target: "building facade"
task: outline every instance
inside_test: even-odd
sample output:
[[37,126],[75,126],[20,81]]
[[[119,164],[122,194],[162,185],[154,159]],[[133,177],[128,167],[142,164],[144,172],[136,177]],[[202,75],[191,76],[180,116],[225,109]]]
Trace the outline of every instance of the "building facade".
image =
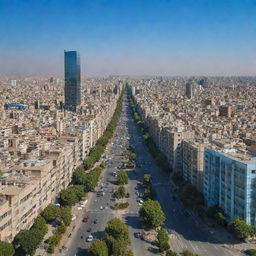
[[198,191],[202,192],[203,190],[203,183],[204,161],[204,144],[199,142],[197,142],[193,140],[186,139],[182,141],[182,172],[183,178],[197,188]]

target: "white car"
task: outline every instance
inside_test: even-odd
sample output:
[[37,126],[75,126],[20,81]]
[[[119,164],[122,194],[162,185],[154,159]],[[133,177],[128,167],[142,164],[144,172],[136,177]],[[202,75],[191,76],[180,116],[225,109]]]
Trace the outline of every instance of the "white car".
[[102,206],[100,206],[100,209],[103,210],[105,208]]
[[143,204],[145,202],[141,199],[136,200],[139,202],[137,203]]
[[77,210],[82,210],[82,207],[78,207]]
[[83,208],[86,206],[83,204],[81,204],[80,207]]
[[93,240],[93,236],[91,235],[89,235],[86,239],[87,242],[92,242]]

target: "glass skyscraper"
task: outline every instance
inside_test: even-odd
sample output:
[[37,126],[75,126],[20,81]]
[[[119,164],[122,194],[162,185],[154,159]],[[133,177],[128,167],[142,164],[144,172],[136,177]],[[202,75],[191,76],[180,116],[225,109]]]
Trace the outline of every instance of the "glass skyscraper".
[[81,86],[80,79],[81,81],[80,66],[80,57],[78,52],[76,51],[64,51],[65,63],[65,109],[72,111],[76,111],[77,110],[77,106],[81,104]]

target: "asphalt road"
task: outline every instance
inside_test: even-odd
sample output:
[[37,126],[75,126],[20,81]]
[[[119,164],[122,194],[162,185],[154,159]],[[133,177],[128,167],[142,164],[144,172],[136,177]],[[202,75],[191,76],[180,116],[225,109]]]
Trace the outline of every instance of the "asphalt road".
[[[113,192],[119,187],[116,183],[116,179],[113,175],[114,171],[118,171],[118,167],[126,158],[121,155],[124,150],[130,143],[129,131],[127,123],[132,124],[130,119],[127,118],[128,108],[127,98],[124,102],[123,109],[120,119],[112,140],[107,147],[105,154],[108,160],[108,164],[102,176],[98,186],[88,202],[85,209],[83,209],[83,216],[89,216],[89,220],[85,223],[78,219],[76,221],[76,226],[78,227],[72,234],[66,246],[68,249],[62,254],[75,256],[86,255],[86,249],[90,243],[86,242],[86,238],[91,234],[95,238],[100,238],[104,237],[104,230],[108,221],[109,220],[115,217],[121,218],[128,224],[131,241],[131,248],[135,255],[154,255],[154,248],[146,242],[134,237],[134,232],[141,232],[141,221],[138,213],[139,207],[135,188],[138,187],[141,182],[144,174],[139,169],[131,170],[126,170],[130,181],[126,187],[127,192],[129,192],[130,196],[127,200],[129,202],[129,206],[128,210],[117,211],[112,209],[115,203]],[[97,191],[101,190],[102,186],[104,191],[104,196],[97,196]],[[94,224],[95,219],[97,223]]]
[[[94,238],[102,238],[107,221],[115,217],[122,218],[128,224],[131,241],[131,248],[136,256],[143,256],[160,255],[156,247],[146,242],[134,237],[134,232],[141,232],[141,221],[138,213],[139,207],[135,188],[139,186],[142,182],[144,172],[152,174],[153,186],[157,193],[157,198],[161,204],[167,217],[165,225],[169,232],[170,236],[170,241],[172,249],[179,253],[186,248],[202,256],[226,256],[237,255],[232,252],[230,252],[212,235],[207,227],[201,223],[200,219],[187,209],[177,200],[172,199],[172,193],[168,175],[162,172],[155,164],[144,143],[142,136],[134,124],[127,100],[125,95],[122,114],[115,132],[112,141],[107,148],[106,155],[109,159],[108,164],[101,178],[100,186],[95,190],[98,191],[102,185],[105,195],[98,197],[95,191],[85,208],[83,215],[89,217],[89,221],[84,224],[81,220],[77,220],[76,226],[78,226],[75,233],[70,237],[70,241],[67,245],[68,249],[64,255],[76,256],[87,255],[85,250],[89,244],[85,240],[88,235],[92,234]],[[110,208],[114,205],[113,191],[117,189],[116,179],[112,174],[124,159],[121,155],[124,149],[128,145],[133,145],[137,154],[137,161],[140,167],[133,170],[128,170],[129,182],[127,186],[127,190],[130,194],[129,203],[129,209],[126,211],[117,211]],[[95,219],[97,219],[97,223],[93,224]],[[87,229],[91,229],[90,233]]]

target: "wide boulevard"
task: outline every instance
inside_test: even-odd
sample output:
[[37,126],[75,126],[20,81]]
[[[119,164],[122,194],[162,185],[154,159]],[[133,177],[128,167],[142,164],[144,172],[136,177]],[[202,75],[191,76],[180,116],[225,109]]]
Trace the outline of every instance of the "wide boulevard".
[[[142,232],[141,225],[141,220],[138,214],[139,207],[137,199],[136,191],[140,192],[139,186],[142,182],[144,173],[149,173],[152,175],[153,185],[157,193],[157,198],[164,210],[167,218],[165,225],[169,233],[171,248],[177,252],[187,249],[202,256],[227,256],[236,255],[235,253],[228,250],[220,242],[200,220],[197,216],[183,206],[178,199],[173,198],[172,186],[169,181],[169,175],[163,172],[157,167],[147,149],[142,137],[133,120],[126,95],[124,95],[122,114],[112,140],[107,147],[105,154],[108,164],[101,178],[100,184],[95,191],[91,195],[86,206],[83,210],[83,216],[90,216],[87,223],[82,222],[81,218],[76,220],[76,228],[68,240],[66,245],[67,249],[62,255],[78,256],[82,255],[86,255],[86,249],[90,243],[85,240],[90,234],[95,238],[102,238],[107,221],[115,217],[121,218],[126,222],[129,227],[131,242],[131,248],[136,256],[150,255],[154,255],[158,254],[157,248],[149,243],[141,240],[135,237],[133,233]],[[127,188],[130,195],[128,200],[129,204],[128,210],[122,211],[113,210],[112,207],[115,204],[113,196],[113,191],[117,189],[116,180],[113,174],[125,159],[122,153],[126,146],[132,145],[136,151],[138,167],[132,170],[127,170],[129,181]],[[101,189],[105,190],[102,196],[97,196],[97,192]]]

